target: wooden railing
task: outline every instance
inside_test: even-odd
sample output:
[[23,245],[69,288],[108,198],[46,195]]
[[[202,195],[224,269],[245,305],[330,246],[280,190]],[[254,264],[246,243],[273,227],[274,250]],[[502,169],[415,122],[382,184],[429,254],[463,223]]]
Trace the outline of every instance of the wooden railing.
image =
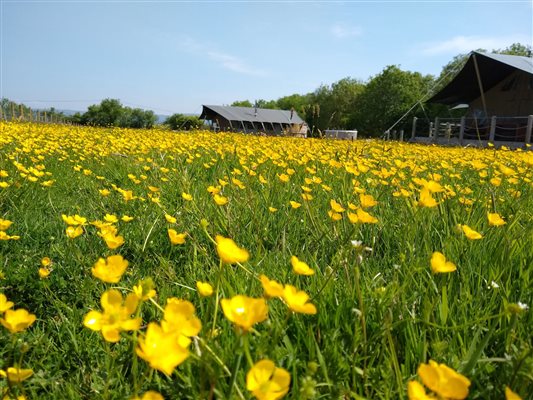
[[459,119],[455,118],[438,118],[423,127],[415,116],[412,125],[411,139],[422,138],[427,138],[430,142],[439,143],[447,141],[461,144],[472,141],[489,142],[510,142],[530,144],[532,139],[533,121],[533,115],[519,117],[503,117],[493,116],[489,119],[479,119],[463,117]]

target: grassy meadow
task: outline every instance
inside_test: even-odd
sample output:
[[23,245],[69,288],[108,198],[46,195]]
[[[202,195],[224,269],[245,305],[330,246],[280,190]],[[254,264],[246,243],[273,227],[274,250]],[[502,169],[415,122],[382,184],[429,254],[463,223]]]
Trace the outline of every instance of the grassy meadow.
[[9,399],[412,399],[531,399],[533,391],[533,234],[533,152],[503,149],[448,148],[379,141],[332,141],[204,132],[178,132],[0,122],[0,398]]

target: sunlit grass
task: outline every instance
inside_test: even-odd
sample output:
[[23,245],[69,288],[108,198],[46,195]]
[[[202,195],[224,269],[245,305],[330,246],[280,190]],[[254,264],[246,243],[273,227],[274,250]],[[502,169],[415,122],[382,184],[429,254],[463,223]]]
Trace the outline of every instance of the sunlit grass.
[[[253,398],[255,381],[247,382],[247,373],[273,367],[283,396],[287,373],[291,377],[286,398],[301,399],[326,398],[386,399],[407,397],[408,381],[425,382],[418,366],[433,360],[463,374],[470,381],[469,398],[503,398],[506,385],[526,399],[532,391],[533,361],[531,346],[533,238],[533,152],[526,151],[462,149],[373,141],[348,142],[192,132],[186,133],[9,123],[0,123],[0,218],[13,223],[0,223],[1,290],[7,300],[35,315],[38,319],[18,334],[0,326],[0,370],[18,365],[34,372],[18,385],[0,380],[0,390],[12,396],[24,394],[30,399],[133,398],[153,389],[168,399]],[[139,304],[125,312],[123,328],[105,333],[86,318],[106,311],[99,302],[104,292],[115,288],[124,298],[136,292]],[[153,327],[188,320],[165,330],[180,333],[183,346],[174,350],[178,364],[161,364],[161,356],[135,350],[151,338],[170,349],[176,343]],[[211,296],[200,292],[196,282],[208,283],[214,292]],[[249,306],[251,311],[246,322],[237,315]],[[166,309],[170,297],[185,301]],[[129,264],[124,267],[114,255],[119,255]],[[262,274],[273,282],[266,289]],[[140,318],[140,328],[129,319]]]

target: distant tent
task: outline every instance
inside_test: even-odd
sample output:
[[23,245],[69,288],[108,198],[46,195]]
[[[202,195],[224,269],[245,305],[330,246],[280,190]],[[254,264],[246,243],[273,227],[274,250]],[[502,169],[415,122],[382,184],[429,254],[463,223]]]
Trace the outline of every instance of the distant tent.
[[472,52],[463,68],[450,83],[428,100],[428,102],[445,104],[452,107],[463,103],[468,104],[468,115],[475,117],[482,115],[486,118],[491,116],[508,117],[528,116],[533,114],[533,58],[518,56]]
[[306,137],[308,130],[308,126],[304,120],[293,110],[279,110],[265,109],[254,107],[240,107],[207,105],[203,105],[202,113],[199,118],[209,122],[213,129],[221,131],[228,131],[250,133],[263,133],[273,135],[279,135],[284,134],[294,136],[299,136]]

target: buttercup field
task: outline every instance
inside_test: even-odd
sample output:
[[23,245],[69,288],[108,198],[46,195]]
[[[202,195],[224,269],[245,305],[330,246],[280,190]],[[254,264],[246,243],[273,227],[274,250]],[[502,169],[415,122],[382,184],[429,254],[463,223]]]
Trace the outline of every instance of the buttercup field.
[[533,243],[533,153],[525,148],[450,148],[373,140],[343,141],[266,137],[202,131],[181,132],[6,122],[0,122],[0,317],[1,398],[8,399],[320,399],[502,399],[531,398],[533,369],[531,330]]

